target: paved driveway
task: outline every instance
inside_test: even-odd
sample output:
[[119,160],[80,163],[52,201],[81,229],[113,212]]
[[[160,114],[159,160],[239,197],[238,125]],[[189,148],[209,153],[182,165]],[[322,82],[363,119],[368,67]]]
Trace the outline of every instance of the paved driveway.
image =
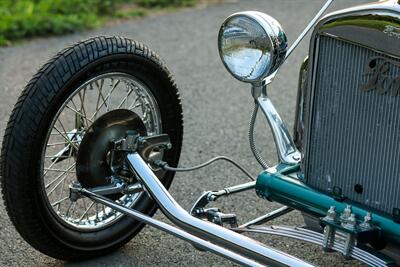
[[[13,105],[22,88],[41,65],[51,56],[68,44],[96,35],[121,35],[143,41],[162,56],[176,78],[182,93],[185,122],[185,132],[181,166],[189,166],[206,160],[217,155],[230,155],[256,174],[260,169],[253,158],[248,145],[247,130],[252,104],[249,86],[233,79],[225,70],[219,59],[217,48],[217,33],[221,23],[229,14],[242,10],[257,10],[265,12],[277,18],[285,28],[290,41],[294,40],[322,4],[322,1],[306,0],[240,0],[205,8],[191,9],[111,26],[83,33],[59,37],[38,39],[7,48],[0,48],[0,121],[1,137]],[[79,263],[67,263],[50,258],[37,252],[21,239],[12,226],[1,202],[0,207],[0,266],[166,266],[228,266],[232,264],[212,254],[197,251],[190,245],[157,230],[147,227],[133,240],[120,250],[110,255],[87,262]],[[217,189],[245,181],[238,171],[223,163],[191,174],[178,174],[171,189],[172,194],[184,208],[188,208],[203,190]],[[292,128],[299,66],[307,53],[307,40],[299,48],[282,68],[279,76],[270,88],[270,95],[291,130]],[[344,262],[339,255],[325,254],[318,247],[286,239],[256,236],[263,242],[322,266],[348,266],[356,264]],[[237,213],[241,222],[280,206],[260,199],[251,192],[224,199],[220,202],[223,210]],[[273,162],[276,161],[275,150],[272,137],[264,119],[259,117],[257,122],[256,139],[265,156]],[[297,225],[302,224],[302,217],[295,211],[277,220],[276,224]],[[367,1],[355,0],[339,0],[331,9],[336,9]],[[159,211],[155,217],[164,218]]]

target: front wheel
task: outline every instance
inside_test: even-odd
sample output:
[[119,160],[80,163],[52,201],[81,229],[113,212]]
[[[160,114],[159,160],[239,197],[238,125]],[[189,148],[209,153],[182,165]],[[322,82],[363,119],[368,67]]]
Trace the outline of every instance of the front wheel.
[[[110,150],[107,145],[112,139],[121,138],[126,130],[134,130],[148,136],[164,133],[169,135],[172,145],[172,150],[161,152],[157,155],[172,166],[177,166],[181,148],[183,128],[182,123],[182,112],[178,91],[167,69],[156,54],[142,44],[125,38],[115,37],[96,37],[72,46],[62,51],[40,69],[23,91],[10,117],[4,136],[1,157],[1,187],[7,211],[14,225],[23,238],[36,249],[52,257],[64,260],[83,260],[110,252],[126,243],[140,231],[144,225],[105,206],[83,198],[73,203],[69,198],[69,184],[78,178],[81,183],[93,186],[105,184],[108,178],[107,159]],[[144,192],[138,193],[112,195],[113,199],[124,205],[151,216],[156,210],[155,204]],[[171,185],[174,173],[159,171],[155,173],[167,188]],[[109,125],[117,125],[116,131],[107,131]],[[87,172],[81,172],[82,168],[86,168]]]

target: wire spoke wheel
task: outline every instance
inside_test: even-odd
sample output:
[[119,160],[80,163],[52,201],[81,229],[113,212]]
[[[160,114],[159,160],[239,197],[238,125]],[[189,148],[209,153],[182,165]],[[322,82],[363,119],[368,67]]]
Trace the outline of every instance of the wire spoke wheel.
[[[122,73],[109,73],[97,76],[80,86],[64,103],[52,122],[52,126],[49,132],[42,160],[43,171],[42,176],[46,193],[50,206],[60,219],[71,227],[87,230],[92,230],[104,227],[117,221],[123,215],[103,205],[84,198],[72,202],[69,198],[69,184],[76,179],[76,157],[80,144],[88,128],[102,115],[110,111],[124,109],[132,111],[139,115],[146,128],[148,135],[160,134],[162,130],[160,111],[153,95],[147,87],[133,76]],[[125,206],[132,207],[139,200],[142,193],[122,195],[117,201]]]
[[[8,214],[20,235],[37,250],[51,257],[69,261],[85,260],[112,252],[122,246],[137,235],[146,225],[87,198],[81,198],[74,202],[69,199],[69,185],[77,179],[86,189],[123,182],[133,186],[138,184],[137,179],[124,164],[123,155],[113,156],[112,142],[124,138],[127,132],[132,130],[142,135],[168,134],[173,148],[166,150],[153,152],[150,157],[166,161],[171,166],[177,166],[181,150],[183,130],[182,108],[177,87],[167,68],[158,56],[143,44],[122,37],[96,37],[78,43],[63,50],[44,65],[26,86],[19,98],[10,117],[3,140],[0,162],[0,184]],[[143,191],[129,193],[113,193],[105,197],[152,217],[157,209],[156,203]],[[166,188],[170,187],[175,173],[154,169],[155,174]]]

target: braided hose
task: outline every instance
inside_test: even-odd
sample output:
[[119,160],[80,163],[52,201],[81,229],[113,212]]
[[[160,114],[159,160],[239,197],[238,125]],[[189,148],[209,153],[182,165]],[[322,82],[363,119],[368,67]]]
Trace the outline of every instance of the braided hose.
[[269,165],[265,159],[264,161],[264,159],[256,148],[255,142],[254,139],[254,128],[256,120],[259,107],[259,105],[256,101],[254,106],[249,125],[249,132],[248,132],[250,147],[252,152],[254,156],[258,162],[263,168],[264,169],[268,169],[269,167]]

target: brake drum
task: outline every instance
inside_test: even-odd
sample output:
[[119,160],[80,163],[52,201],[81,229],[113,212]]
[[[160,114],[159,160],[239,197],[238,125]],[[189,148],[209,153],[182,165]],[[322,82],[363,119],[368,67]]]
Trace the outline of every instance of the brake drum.
[[120,109],[116,110],[113,110],[104,114],[94,121],[87,130],[80,144],[76,161],[76,172],[77,178],[83,187],[90,188],[108,184],[107,178],[111,176],[112,174],[107,158],[111,148],[111,141],[120,139],[125,137],[127,131],[134,130],[142,136],[146,136],[146,128],[140,117],[132,111],[125,109]]

